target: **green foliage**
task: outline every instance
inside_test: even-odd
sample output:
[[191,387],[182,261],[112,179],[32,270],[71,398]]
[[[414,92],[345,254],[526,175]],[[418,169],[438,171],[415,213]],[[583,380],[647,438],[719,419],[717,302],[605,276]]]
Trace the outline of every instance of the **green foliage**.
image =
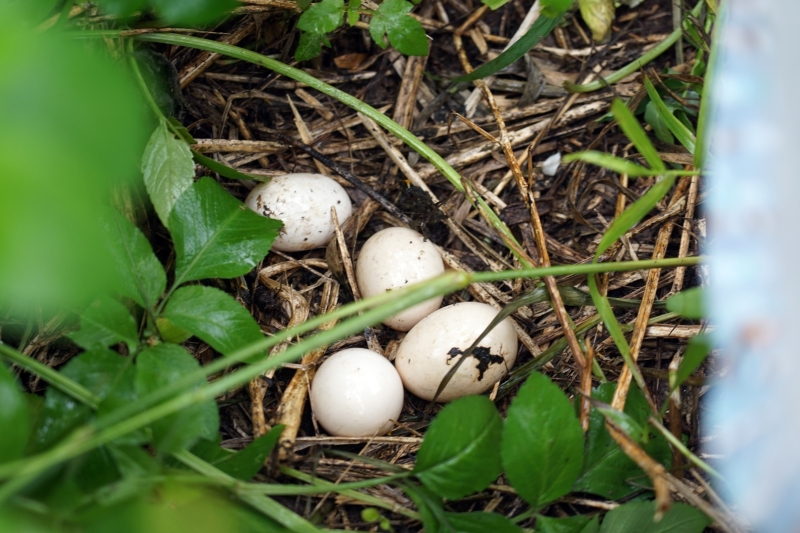
[[245,274],[266,255],[282,224],[278,221],[263,217],[248,209],[210,178],[202,178],[183,194],[175,205],[170,217],[170,227],[176,250],[176,286],[189,281],[213,277],[230,278]]
[[[170,453],[185,449],[201,438],[211,439],[216,436],[219,424],[219,420],[216,405],[213,401],[205,401],[154,422],[151,426],[153,446],[161,453]],[[161,344],[143,351],[137,356],[136,390],[138,395],[142,396],[163,388],[199,367],[199,363],[187,352],[179,346],[171,344]]]
[[[578,478],[571,490],[596,494],[602,497],[614,500],[631,495],[648,482],[646,475],[619,447],[607,431],[605,424],[605,417],[597,408],[592,408],[590,412],[589,426],[582,469]],[[623,425],[637,430],[627,432],[633,437],[638,440],[648,454],[665,465],[671,457],[668,443],[658,434],[649,435],[645,431],[650,410],[645,398],[638,389],[632,388],[629,392],[624,412],[628,420]],[[592,397],[596,400],[607,403],[611,401],[615,387],[615,383],[606,383],[593,390]]]
[[170,25],[189,26],[201,26],[219,20],[238,5],[235,0],[104,0],[98,0],[97,4],[107,13],[119,16],[129,16],[146,7],[151,7],[163,22]]
[[109,216],[109,221],[106,227],[106,241],[112,254],[112,260],[119,277],[119,282],[116,288],[121,295],[130,298],[145,309],[152,312],[166,287],[166,274],[163,267],[155,255],[149,242],[139,229],[121,214],[114,212]]
[[700,319],[706,316],[705,308],[706,290],[701,287],[696,287],[679,292],[667,300],[666,305],[668,310],[690,319]]
[[522,533],[522,529],[505,517],[496,513],[479,512],[457,513],[449,513],[444,513],[447,524],[450,526],[450,530],[460,533],[484,533],[488,532],[497,533]]
[[675,376],[670,378],[670,386],[673,390],[681,386],[704,361],[710,353],[712,348],[711,337],[706,334],[699,334],[691,338],[688,343],[687,347]]
[[712,522],[707,516],[693,507],[680,503],[674,503],[669,511],[658,521],[654,521],[655,509],[654,503],[650,501],[643,502],[631,502],[621,506],[609,512],[604,519],[599,533],[701,533]]
[[682,123],[677,119],[661,98],[649,78],[645,77],[644,82],[648,95],[660,118],[669,130],[687,150],[690,154],[694,154],[695,150],[696,139],[691,131]]
[[3,428],[3,434],[0,440],[0,464],[20,458],[25,448],[28,438],[31,424],[28,403],[16,380],[3,363],[0,363],[0,428]]
[[440,496],[455,499],[483,490],[502,472],[498,442],[500,438],[502,424],[498,413],[493,403],[483,396],[468,396],[454,401],[443,408],[427,431],[419,451],[414,472],[426,487]]
[[583,452],[583,437],[580,424],[569,401],[562,391],[546,377],[534,372],[520,389],[509,409],[503,430],[502,449],[503,466],[511,484],[532,507],[537,508],[568,493],[580,471]]
[[160,120],[158,126],[151,136],[142,158],[142,171],[146,188],[150,198],[160,219],[165,226],[169,227],[169,215],[174,205],[183,192],[192,186],[194,175],[194,164],[189,147],[184,141],[175,138],[165,120]]
[[279,424],[275,426],[266,434],[257,438],[241,451],[235,453],[231,453],[219,447],[219,438],[214,441],[202,440],[194,446],[193,453],[228,475],[242,481],[250,481],[262,467],[277,443],[284,426]]
[[428,54],[428,43],[426,34],[420,23],[407,15],[414,6],[405,0],[384,0],[374,14],[369,28],[370,34],[374,40],[381,48],[385,48],[384,35],[388,36],[389,42],[399,51],[407,55],[423,56]]
[[117,301],[107,296],[102,296],[88,307],[80,316],[81,329],[68,335],[75,343],[87,350],[107,348],[120,342],[125,342],[130,353],[135,352],[138,345],[138,335],[136,323],[127,308]]
[[[406,0],[384,0],[372,14],[369,30],[374,41],[382,48],[386,48],[384,37],[388,36],[389,43],[402,53],[409,55],[428,55],[428,40],[420,22],[408,15],[414,6]],[[297,28],[303,31],[295,55],[295,60],[300,61],[311,59],[321,53],[322,46],[330,46],[326,34],[334,31],[342,25],[345,12],[349,23],[352,27],[359,19],[360,0],[350,0],[345,8],[344,0],[323,0],[305,7],[301,6],[304,11],[297,23]]]
[[137,174],[134,162],[140,157],[146,137],[141,116],[141,99],[129,77],[110,61],[103,47],[71,39],[56,30],[41,33],[27,19],[28,4],[43,4],[39,2],[1,2],[0,7],[0,100],[5,104],[0,112],[0,158],[3,162],[3,177],[0,181],[0,304],[14,303],[16,309],[51,308],[67,305],[84,306],[99,293],[110,291],[119,280],[114,274],[102,229],[104,220],[97,206],[108,205],[112,189],[130,185]]
[[193,285],[179,288],[172,296],[164,309],[163,316],[176,326],[195,335],[209,344],[216,350],[226,355],[263,338],[260,328],[248,311],[228,294],[216,288]]
[[600,528],[598,517],[596,516],[592,518],[582,515],[576,515],[571,517],[561,518],[555,518],[544,516],[539,516],[536,521],[537,533],[598,533]]

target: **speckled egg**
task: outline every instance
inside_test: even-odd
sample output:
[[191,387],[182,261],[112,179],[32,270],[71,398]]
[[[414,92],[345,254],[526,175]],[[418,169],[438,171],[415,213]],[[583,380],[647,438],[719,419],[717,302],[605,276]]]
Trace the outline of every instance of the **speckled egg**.
[[[471,345],[498,314],[498,310],[486,304],[474,302],[464,302],[444,307],[426,317],[410,330],[401,343],[396,354],[395,365],[406,389],[422,399],[432,400],[443,378],[465,350]],[[446,402],[466,395],[484,393],[506,375],[516,360],[518,342],[516,333],[510,320],[506,318],[493,328],[469,357],[463,362],[438,398],[438,402]]]
[[256,213],[272,218],[281,220],[284,224],[272,247],[277,250],[287,252],[302,251],[326,246],[334,236],[335,232],[331,216],[331,207],[335,208],[339,223],[343,224],[352,214],[352,205],[349,197],[344,188],[331,178],[320,174],[304,173],[297,173],[274,177],[269,182],[260,184],[253,188],[245,200],[245,204]]
[[317,420],[332,436],[367,437],[384,434],[392,428],[392,420],[397,420],[403,408],[404,394],[402,382],[394,366],[383,356],[367,349],[353,348],[338,352],[327,359],[318,369],[311,385],[310,399],[313,412]]
[[[365,242],[358,257],[356,265],[356,280],[363,297],[367,297],[397,289],[436,277],[444,272],[445,268],[441,257],[435,245],[417,232],[410,229],[395,227],[379,231]],[[421,320],[440,307],[442,300],[442,295],[423,302],[387,319],[383,323],[392,328],[401,331],[408,331]]]

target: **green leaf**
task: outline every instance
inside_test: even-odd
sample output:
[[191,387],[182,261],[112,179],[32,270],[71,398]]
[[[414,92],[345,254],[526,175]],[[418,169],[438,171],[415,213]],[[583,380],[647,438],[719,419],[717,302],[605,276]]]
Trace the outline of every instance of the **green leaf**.
[[663,197],[667,194],[674,184],[675,176],[668,176],[659,181],[635,202],[628,207],[620,216],[613,221],[604,234],[598,246],[596,253],[596,257],[600,257],[611,245],[647,215]]
[[690,154],[694,154],[695,150],[695,137],[691,131],[682,123],[678,120],[668,108],[647,76],[644,76],[644,83],[652,104],[655,106],[656,110],[663,121],[672,133]]
[[448,512],[444,514],[451,531],[458,533],[522,533],[522,529],[504,516],[496,513],[479,512],[457,513],[452,513]]
[[230,278],[245,274],[266,256],[282,222],[261,216],[246,208],[243,203],[234,198],[212,179],[202,178],[183,194],[175,206],[170,218],[170,225],[176,252],[176,286],[188,281],[210,278]]
[[552,9],[546,13],[543,7],[542,12],[528,32],[497,57],[476,69],[470,74],[453,79],[451,84],[481,79],[496,73],[520,58],[537,44],[555,28],[566,10],[572,2],[560,2],[564,4],[570,4],[562,10],[560,5]]
[[234,0],[151,0],[150,2],[164,22],[173,25],[182,26],[202,26],[219,20],[225,16],[239,4]]
[[169,216],[175,204],[181,195],[191,186],[194,178],[194,164],[188,144],[182,139],[175,139],[165,120],[160,120],[159,124],[151,136],[142,158],[142,170],[145,186],[158,216],[162,223],[169,228]]
[[693,336],[689,341],[682,360],[679,366],[674,382],[670,385],[673,390],[683,384],[691,375],[705,360],[711,351],[712,347],[711,338],[708,334],[701,334]]
[[[106,398],[120,383],[130,360],[104,348],[85,352],[71,359],[60,371],[62,375],[82,385],[101,399]],[[46,392],[44,404],[34,446],[37,451],[45,449],[58,440],[75,427],[89,420],[93,416],[92,409],[53,387],[49,387]]]
[[657,151],[648,138],[646,133],[626,104],[616,98],[612,103],[611,110],[614,117],[622,130],[639,152],[645,159],[652,169],[659,171],[667,170]]
[[652,126],[654,133],[659,140],[668,144],[674,144],[675,140],[671,132],[666,124],[661,117],[652,101],[646,103],[644,118],[647,123]]
[[573,0],[541,0],[540,4],[541,6],[541,15],[547,16],[553,18],[558,16],[564,13],[572,7]]
[[441,499],[424,487],[408,483],[403,485],[403,489],[415,504],[419,510],[424,528],[425,533],[439,533],[442,529],[439,522],[444,516]]
[[107,241],[110,245],[115,266],[119,272],[120,282],[117,289],[122,295],[130,298],[144,308],[153,311],[166,286],[166,275],[163,267],[156,257],[148,240],[136,226],[118,212],[114,211],[111,216],[107,229]]
[[228,294],[216,288],[194,285],[179,288],[169,300],[162,315],[174,325],[193,334],[209,344],[220,353],[226,355],[264,338],[261,329],[247,310]]
[[[590,412],[589,427],[586,437],[585,452],[582,471],[571,490],[592,493],[608,499],[616,500],[634,493],[649,482],[645,474],[619,447],[607,431],[603,414],[593,407]],[[640,390],[632,387],[629,392],[624,411],[640,427],[649,429],[647,419],[651,414],[648,404]],[[669,445],[660,434],[651,433],[644,448],[651,457],[663,464],[669,463],[671,455]],[[608,382],[601,385],[593,391],[592,398],[607,403],[612,400],[616,384]]]
[[603,152],[589,150],[566,155],[563,159],[564,163],[572,162],[577,160],[605,168],[620,174],[626,174],[630,177],[647,176],[654,175],[654,171],[638,164]]
[[321,34],[331,33],[341,25],[345,8],[343,0],[323,0],[310,6],[300,17],[297,23],[297,28],[306,32]]
[[243,173],[233,168],[218,162],[195,151],[191,150],[192,155],[195,162],[202,165],[226,178],[236,180],[254,180],[262,182],[270,181],[267,177]]
[[[219,418],[216,403],[212,401],[204,401],[182,411],[157,420],[151,425],[154,447],[161,453],[176,452],[188,447],[200,438],[212,439],[216,436],[219,425]],[[175,381],[199,368],[199,363],[185,350],[179,346],[171,344],[160,344],[141,352],[137,359],[136,388],[138,395],[142,397],[165,387]],[[205,380],[200,380],[197,385],[203,384]]]
[[244,449],[221,460],[211,463],[216,467],[234,478],[244,481],[250,481],[263,466],[266,459],[271,453],[279,438],[285,426],[279,424],[275,426],[266,434],[256,439],[252,442]]
[[349,26],[354,26],[358,21],[360,16],[359,11],[361,3],[361,0],[349,0],[348,2],[347,17]]
[[107,296],[103,296],[88,307],[80,316],[81,329],[68,335],[67,336],[80,346],[88,350],[99,348],[106,348],[120,342],[125,342],[130,353],[134,353],[138,344],[138,338],[137,325],[133,317],[126,307],[119,302]]
[[374,13],[369,28],[370,34],[375,42],[382,48],[386,48],[383,35],[388,35],[389,42],[400,52],[407,55],[423,56],[428,54],[428,42],[426,34],[419,21],[407,15],[413,9],[413,5],[405,0],[385,0]]
[[506,4],[510,0],[481,0],[483,4],[488,6],[493,11]]
[[703,287],[695,287],[677,293],[671,297],[667,299],[666,306],[668,310],[689,319],[700,319],[708,315],[705,308],[706,292]]
[[595,42],[601,42],[607,37],[610,31],[614,20],[615,12],[615,4],[614,0],[577,0],[583,20],[590,29]]
[[510,482],[522,498],[535,508],[567,494],[580,472],[583,455],[583,434],[571,403],[561,390],[544,375],[534,372],[520,389],[508,410],[507,416],[503,430],[502,447],[503,465]]
[[299,42],[295,54],[295,60],[299,62],[308,60],[319,56],[322,50],[322,46],[330,47],[330,43],[325,35],[311,32],[301,32]]
[[168,343],[181,344],[193,336],[191,332],[185,330],[178,327],[165,317],[161,316],[156,319],[156,326],[163,341]]
[[544,516],[538,516],[536,520],[536,533],[598,533],[600,528],[598,516],[590,517],[582,515],[577,515],[564,518],[555,518]]
[[500,475],[502,469],[498,444],[501,434],[502,423],[496,408],[490,400],[483,396],[467,396],[454,401],[444,407],[433,421],[424,438],[417,457],[417,462],[414,472],[426,487],[438,494],[449,499],[458,499],[484,489]]
[[21,457],[28,441],[31,422],[27,400],[15,378],[2,362],[0,365],[0,428],[2,428],[2,438],[0,438],[0,464],[14,460]]
[[606,514],[599,532],[603,533],[702,533],[711,521],[705,514],[693,507],[682,503],[674,503],[671,508],[658,522],[654,522],[655,504],[652,500],[642,502],[631,502],[618,507]]

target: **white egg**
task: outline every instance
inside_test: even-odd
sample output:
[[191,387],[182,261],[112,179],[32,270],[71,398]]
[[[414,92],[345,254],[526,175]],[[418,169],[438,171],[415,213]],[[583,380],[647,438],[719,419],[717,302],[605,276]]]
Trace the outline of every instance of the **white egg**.
[[[356,281],[363,297],[368,297],[433,278],[443,273],[445,269],[442,259],[435,245],[415,231],[405,228],[395,227],[379,231],[367,240],[361,249],[356,266]],[[421,303],[383,321],[387,326],[400,331],[408,331],[421,320],[440,307],[443,297],[439,296]]]
[[331,207],[335,208],[339,223],[343,224],[352,212],[352,205],[349,197],[344,188],[331,178],[320,174],[297,173],[274,177],[268,182],[257,185],[249,194],[245,200],[245,204],[256,213],[282,221],[284,225],[273,244],[274,249],[286,252],[302,251],[326,246],[334,236],[335,231],[331,216]]
[[[459,359],[460,354],[469,347],[498,314],[497,310],[486,304],[475,302],[466,302],[447,306],[429,315],[411,329],[401,343],[396,354],[395,365],[406,389],[422,399],[432,400],[442,380],[451,368]],[[460,366],[438,398],[438,402],[446,402],[465,395],[483,393],[504,377],[515,362],[518,343],[516,333],[509,319],[504,319],[481,341],[473,353]]]
[[318,369],[311,385],[310,402],[317,421],[333,436],[366,437],[384,434],[392,428],[392,420],[397,420],[403,408],[404,394],[402,382],[394,366],[383,356],[367,349],[353,348],[338,352],[327,359]]

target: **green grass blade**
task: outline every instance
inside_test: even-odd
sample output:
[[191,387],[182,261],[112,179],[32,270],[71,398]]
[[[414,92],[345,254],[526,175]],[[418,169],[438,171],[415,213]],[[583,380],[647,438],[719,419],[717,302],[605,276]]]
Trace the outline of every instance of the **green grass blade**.
[[492,75],[509,65],[524,55],[552,31],[556,26],[560,20],[563,12],[554,17],[551,17],[541,14],[528,32],[497,57],[475,70],[469,74],[453,79],[452,83],[471,81]]
[[228,179],[241,180],[255,180],[261,182],[267,182],[271,178],[243,173],[233,168],[218,162],[194,150],[191,150],[193,158],[196,162],[202,165]]
[[657,151],[647,136],[645,131],[625,103],[618,99],[615,99],[611,107],[611,111],[619,126],[653,170],[660,171],[667,170]]
[[695,153],[696,140],[692,132],[671,113],[653,85],[645,75],[644,83],[649,96],[661,118],[675,137],[691,154]]
[[563,159],[564,164],[574,161],[580,161],[584,162],[608,169],[620,174],[626,174],[630,177],[634,177],[660,175],[661,171],[655,171],[633,162],[602,152],[589,150],[566,155]]
[[656,184],[638,200],[629,207],[616,219],[611,224],[603,236],[598,246],[596,253],[596,257],[600,257],[610,246],[643,218],[667,193],[675,182],[675,176],[668,176]]

